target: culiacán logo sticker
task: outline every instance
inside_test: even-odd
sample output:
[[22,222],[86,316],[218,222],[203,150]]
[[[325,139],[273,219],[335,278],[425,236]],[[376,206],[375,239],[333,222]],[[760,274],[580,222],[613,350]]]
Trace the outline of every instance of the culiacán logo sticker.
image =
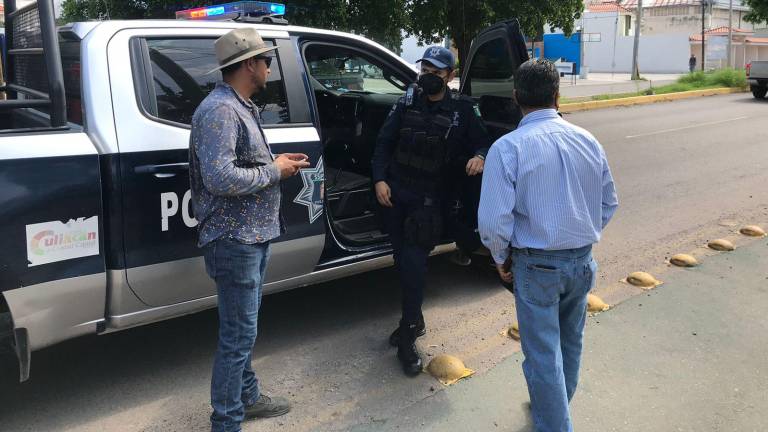
[[76,220],[71,220],[65,224],[59,221],[55,221],[26,225],[28,267],[99,254],[98,223],[98,216],[87,218],[80,218]]

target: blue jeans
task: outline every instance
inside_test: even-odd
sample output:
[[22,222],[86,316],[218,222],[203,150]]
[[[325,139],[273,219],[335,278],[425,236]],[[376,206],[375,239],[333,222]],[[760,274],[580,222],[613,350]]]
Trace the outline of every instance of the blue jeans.
[[527,382],[536,432],[573,432],[569,412],[569,403],[575,392],[578,381],[584,327],[586,318],[587,294],[594,284],[598,266],[591,255],[591,246],[578,249],[551,251],[528,249],[513,249],[515,298],[522,348],[524,354],[523,371]]
[[240,432],[240,424],[243,420],[245,406],[254,404],[259,396],[259,384],[251,365],[252,350],[257,334],[257,320],[261,299],[264,276],[269,255],[269,243],[257,244],[243,244],[231,239],[219,239],[205,246],[204,255],[207,273],[217,284],[219,324],[218,345],[215,355],[212,375],[211,392],[211,401],[213,412],[211,416],[212,432]]

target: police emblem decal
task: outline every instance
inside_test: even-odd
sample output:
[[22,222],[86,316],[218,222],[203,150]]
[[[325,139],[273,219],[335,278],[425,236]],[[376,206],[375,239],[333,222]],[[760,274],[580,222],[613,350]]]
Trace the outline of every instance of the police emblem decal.
[[314,222],[323,214],[324,188],[324,168],[322,156],[318,161],[316,167],[312,168],[301,169],[299,173],[303,182],[303,187],[299,193],[293,201],[295,203],[306,206],[308,209],[310,223]]

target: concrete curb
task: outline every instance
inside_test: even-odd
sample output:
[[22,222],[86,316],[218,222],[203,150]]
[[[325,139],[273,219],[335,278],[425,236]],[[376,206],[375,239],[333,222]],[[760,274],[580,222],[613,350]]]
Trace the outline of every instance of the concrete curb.
[[747,90],[740,88],[716,88],[710,89],[681,92],[658,95],[638,96],[606,100],[580,102],[564,104],[560,106],[560,111],[567,113],[613,107],[628,106],[648,104],[665,101],[671,101],[697,97],[720,95],[745,92]]

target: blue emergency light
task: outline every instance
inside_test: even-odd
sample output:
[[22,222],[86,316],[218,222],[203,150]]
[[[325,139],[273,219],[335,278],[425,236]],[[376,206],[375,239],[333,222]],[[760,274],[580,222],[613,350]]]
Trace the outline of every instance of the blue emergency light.
[[253,17],[262,16],[281,16],[285,15],[286,6],[284,4],[258,1],[239,1],[220,5],[190,9],[180,11],[176,12],[176,19],[206,20],[207,19],[221,19],[225,16],[249,16]]

